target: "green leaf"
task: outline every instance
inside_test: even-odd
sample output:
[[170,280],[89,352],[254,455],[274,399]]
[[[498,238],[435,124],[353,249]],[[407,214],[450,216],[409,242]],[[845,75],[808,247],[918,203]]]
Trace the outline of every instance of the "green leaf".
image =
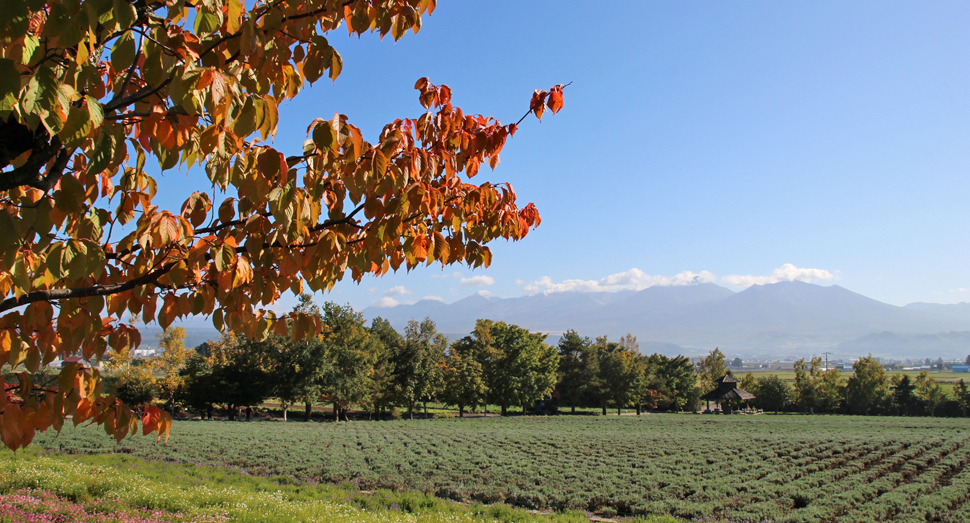
[[86,197],[84,188],[78,180],[73,176],[69,175],[61,176],[59,189],[55,194],[55,207],[68,214],[74,214],[82,212],[83,208],[82,204]]
[[136,14],[133,6],[127,0],[113,0],[112,10],[117,26],[116,30],[125,30],[132,26],[136,18]]
[[233,122],[233,131],[238,137],[243,138],[247,137],[255,131],[257,127],[256,120],[256,109],[252,98],[248,98]]
[[[34,56],[37,52],[40,40],[32,35],[27,35],[23,40],[22,58],[21,63],[26,65],[35,62]],[[42,56],[38,56],[39,59]]]
[[336,137],[336,133],[329,121],[324,121],[313,128],[312,135],[313,143],[319,150],[324,151],[337,148]]
[[85,105],[81,107],[71,107],[68,118],[60,132],[59,136],[64,143],[70,147],[76,147],[96,129],[100,127],[103,122],[103,113],[100,105],[92,96],[84,96]]
[[218,14],[207,9],[203,8],[197,14],[194,26],[194,32],[198,35],[204,35],[213,33],[217,31],[221,24]]
[[21,103],[25,113],[40,114],[53,110],[58,101],[59,93],[59,83],[55,72],[50,67],[42,66],[30,79],[28,83],[27,90]]
[[114,154],[116,144],[113,136],[108,133],[102,133],[99,140],[97,140],[97,146],[89,154],[89,162],[87,170],[87,174],[98,174],[108,167]]
[[131,32],[127,32],[116,40],[112,48],[110,56],[111,63],[117,73],[125,70],[134,62],[136,53],[136,45]]

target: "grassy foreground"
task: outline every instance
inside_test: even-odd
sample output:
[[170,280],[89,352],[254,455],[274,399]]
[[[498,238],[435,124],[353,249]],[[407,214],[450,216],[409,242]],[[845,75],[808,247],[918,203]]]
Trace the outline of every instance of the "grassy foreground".
[[[474,522],[531,523],[588,523],[588,517],[582,512],[537,514],[503,505],[462,505],[414,492],[361,492],[348,487],[299,481],[284,477],[255,477],[241,471],[190,464],[174,464],[118,455],[83,455],[43,454],[35,448],[15,454],[6,450],[0,451],[0,523],[47,522],[107,523],[112,522],[150,523],[177,522],[212,523],[233,521],[248,522],[328,522],[451,523]],[[677,519],[666,517],[637,518],[642,523],[677,523]]]

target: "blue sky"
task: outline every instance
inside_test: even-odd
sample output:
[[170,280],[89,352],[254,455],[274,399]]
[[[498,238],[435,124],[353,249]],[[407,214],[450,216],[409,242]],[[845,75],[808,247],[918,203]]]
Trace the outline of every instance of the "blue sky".
[[739,290],[750,284],[797,278],[836,285],[897,306],[916,301],[948,303],[970,300],[968,226],[970,215],[970,3],[830,2],[571,2],[442,0],[421,31],[396,43],[373,36],[354,40],[339,32],[329,39],[344,57],[345,70],[334,86],[322,80],[283,109],[276,145],[286,152],[298,152],[310,120],[343,112],[372,139],[392,119],[422,114],[412,84],[423,75],[452,87],[456,105],[513,123],[526,111],[532,90],[569,82],[562,113],[525,121],[503,152],[501,166],[474,179],[511,182],[523,204],[535,201],[544,223],[520,243],[493,242],[494,264],[487,270],[439,266],[340,284],[325,299],[355,305],[404,303],[432,296],[451,302],[481,290],[502,298],[541,291],[633,288],[707,280]]

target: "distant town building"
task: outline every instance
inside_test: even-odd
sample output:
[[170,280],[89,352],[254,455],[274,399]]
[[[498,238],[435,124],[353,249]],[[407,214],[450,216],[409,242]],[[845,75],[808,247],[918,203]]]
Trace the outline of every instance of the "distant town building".
[[964,373],[970,373],[970,365],[953,365],[952,370],[953,372]]

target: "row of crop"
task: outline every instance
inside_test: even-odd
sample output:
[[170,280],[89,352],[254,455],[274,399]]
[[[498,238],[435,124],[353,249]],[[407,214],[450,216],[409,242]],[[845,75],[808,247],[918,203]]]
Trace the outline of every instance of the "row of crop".
[[[949,466],[949,459],[961,459],[951,454],[960,448],[959,441],[928,441],[925,445],[911,446],[885,463],[863,475],[820,487],[813,491],[814,500],[810,508],[788,517],[792,521],[817,521],[820,516],[835,517],[840,521],[882,521],[896,514],[901,505],[909,502],[913,496],[926,489],[922,486],[908,487],[918,479],[931,485],[942,471]],[[948,463],[937,470],[930,465],[941,462]]]
[[907,461],[896,474],[887,479],[894,484],[889,488],[880,484],[881,493],[864,503],[854,505],[846,514],[846,519],[855,521],[895,519],[911,510],[917,499],[930,495],[936,491],[940,482],[940,478],[958,468],[962,468],[969,457],[965,439],[961,441],[950,440],[932,452],[928,452],[916,459]]
[[824,485],[832,484],[847,476],[845,469],[832,467],[828,465],[842,462],[847,469],[862,472],[870,466],[871,462],[887,458],[901,449],[901,445],[891,445],[867,444],[860,445],[852,452],[841,452],[837,454],[824,448],[816,448],[824,457],[815,462],[822,465],[816,473],[804,474],[799,469],[786,466],[772,474],[763,477],[761,481],[746,483],[743,494],[733,497],[733,502],[725,504],[724,514],[733,519],[776,519],[789,512],[801,504],[810,504],[814,501],[813,496],[804,495]]

